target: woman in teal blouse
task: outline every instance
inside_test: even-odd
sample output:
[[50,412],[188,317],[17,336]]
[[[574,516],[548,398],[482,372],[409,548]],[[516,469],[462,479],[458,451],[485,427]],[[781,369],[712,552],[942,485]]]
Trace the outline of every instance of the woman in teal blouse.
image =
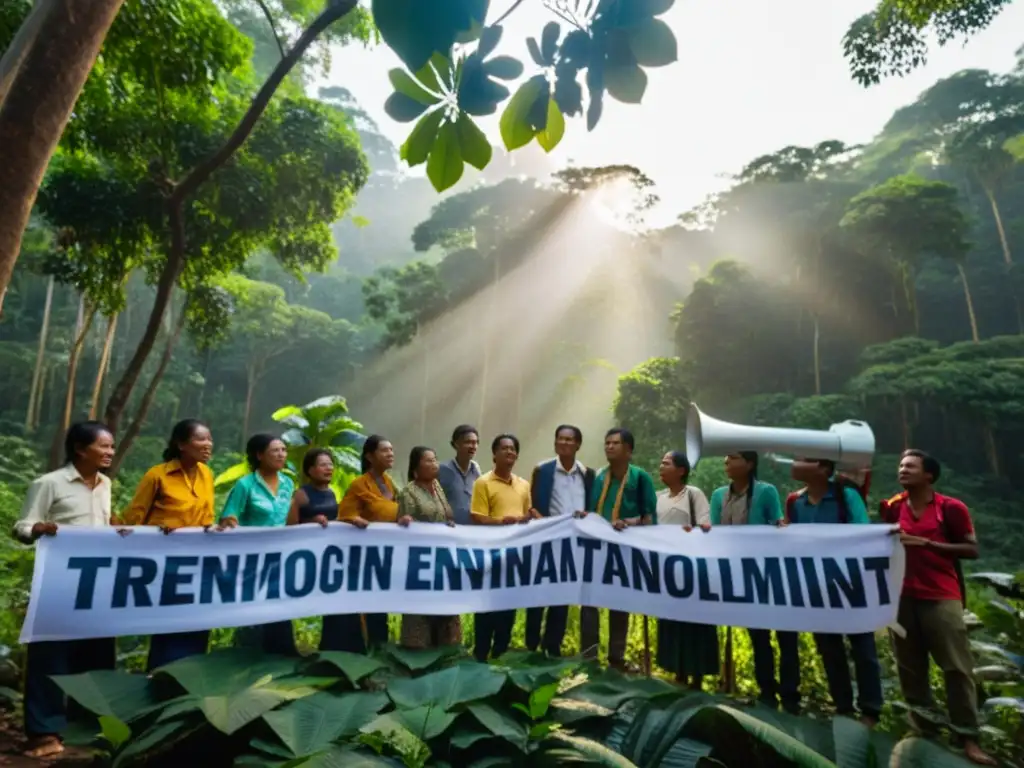
[[[757,480],[758,454],[749,450],[728,455],[725,460],[725,471],[731,483],[715,490],[711,497],[710,512],[712,528],[723,525],[785,525],[778,490],[771,484]],[[760,692],[760,701],[770,707],[777,710],[780,701],[787,712],[798,714],[800,710],[798,633],[777,631],[776,636],[780,651],[779,680],[775,676],[775,660],[771,640],[771,629],[748,629],[754,656],[755,676]],[[732,668],[732,639],[730,627],[727,638],[726,663],[730,677]]]
[[[285,526],[294,490],[294,482],[282,472],[287,462],[287,449],[282,440],[272,434],[257,434],[250,438],[246,446],[247,460],[251,471],[237,482],[231,490],[220,515],[219,524],[222,529],[240,526],[267,527]],[[254,627],[239,628],[236,633],[236,641],[238,645],[260,647],[267,653],[291,655],[296,653],[292,622],[287,620]]]

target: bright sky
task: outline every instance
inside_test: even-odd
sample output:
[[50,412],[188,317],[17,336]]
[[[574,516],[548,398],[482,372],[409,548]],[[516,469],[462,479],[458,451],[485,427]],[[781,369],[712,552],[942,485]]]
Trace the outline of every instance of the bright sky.
[[[554,163],[592,165],[627,163],[639,167],[656,181],[663,201],[658,219],[670,220],[727,184],[722,175],[734,173],[752,158],[792,144],[807,145],[833,138],[852,143],[865,142],[878,132],[895,109],[909,102],[935,81],[967,67],[1006,71],[1013,67],[1015,50],[1024,42],[1024,1],[1010,5],[988,30],[974,37],[966,47],[955,44],[932,51],[929,64],[908,77],[865,89],[851,80],[840,42],[851,21],[875,5],[874,0],[679,0],[663,18],[674,30],[679,46],[679,61],[667,67],[648,70],[649,83],[642,105],[624,105],[606,97],[603,119],[590,135],[582,118],[570,120],[563,143],[551,154]],[[414,124],[398,124],[385,115],[382,105],[391,91],[386,71],[401,65],[398,58],[384,45],[372,50],[350,48],[336,52],[327,82],[348,87],[396,146],[402,143]],[[498,52],[513,55],[525,62],[527,76],[535,73],[524,42],[527,36],[539,37],[544,24],[553,17],[540,0],[527,0],[507,21]],[[496,116],[480,123],[495,145],[501,145]],[[492,0],[490,18],[497,18],[513,0]]]

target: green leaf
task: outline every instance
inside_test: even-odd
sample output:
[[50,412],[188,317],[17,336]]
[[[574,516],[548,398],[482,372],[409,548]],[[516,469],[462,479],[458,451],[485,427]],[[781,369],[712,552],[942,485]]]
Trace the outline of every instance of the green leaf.
[[677,42],[674,34],[666,22],[660,19],[651,18],[636,26],[629,28],[627,32],[630,47],[638,65],[645,67],[657,67],[669,65],[678,60]]
[[426,63],[435,51],[446,52],[465,33],[474,32],[483,24],[489,4],[487,0],[446,0],[442,3],[423,2],[423,0],[373,0],[372,7],[374,21],[385,42],[398,55],[411,71],[416,71]]
[[614,671],[610,670],[605,673],[567,691],[562,695],[566,698],[582,700],[612,710],[618,710],[625,702],[637,699],[647,700],[657,697],[678,695],[679,689],[665,681],[654,678],[630,678]]
[[489,665],[468,663],[455,666],[417,678],[405,679],[400,678],[389,681],[387,693],[399,708],[411,709],[422,706],[432,705],[446,711],[458,704],[480,700],[499,692],[507,680],[507,674],[496,670]]
[[[755,717],[729,706],[719,704],[698,707],[687,720],[682,732],[684,736],[715,744],[716,754],[729,764],[740,754],[747,754],[749,749],[744,747],[744,738],[749,743],[758,743],[768,747],[785,760],[805,768],[836,768],[832,762],[797,739]],[[734,752],[718,752],[720,745],[728,745]]]
[[444,110],[439,108],[422,116],[400,149],[400,158],[405,161],[410,167],[414,167],[427,161],[428,156],[436,141],[439,127],[444,116]]
[[525,751],[529,737],[529,727],[517,720],[508,713],[486,702],[473,702],[468,705],[468,710],[490,733],[511,743],[521,750]]
[[541,41],[541,53],[544,65],[548,66],[553,65],[557,49],[558,40],[561,33],[560,25],[554,21],[549,21],[542,30]]
[[450,736],[449,743],[453,748],[460,749],[468,749],[478,742],[488,739],[494,738],[493,734],[483,730],[463,728],[460,727]]
[[250,472],[247,462],[241,462],[230,467],[216,477],[214,481],[214,487],[217,488],[234,483]]
[[973,764],[964,758],[927,739],[916,737],[909,737],[898,742],[892,752],[890,765],[902,768],[967,768]]
[[395,91],[416,101],[421,104],[428,106],[438,103],[441,99],[436,95],[429,92],[404,70],[399,68],[395,68],[388,71],[389,79]]
[[528,51],[535,64],[541,67],[547,66],[547,62],[545,61],[541,51],[535,38],[529,36],[526,40]]
[[446,122],[440,128],[427,161],[427,175],[436,191],[441,192],[455,185],[462,177],[464,166],[460,147],[458,131],[454,123]]
[[397,645],[391,645],[387,647],[387,654],[407,669],[413,672],[425,670],[444,660],[465,654],[465,649],[461,646],[447,646],[425,649],[407,649]]
[[460,114],[456,126],[461,154],[465,162],[482,171],[489,163],[492,157],[493,150],[486,136],[483,132],[468,115]]
[[538,126],[531,120],[538,100],[548,99],[548,83],[542,75],[528,80],[520,86],[507,105],[501,116],[499,125],[502,138],[507,150],[512,151],[528,144],[544,126]]
[[378,755],[365,749],[337,745],[313,755],[299,763],[286,764],[285,768],[291,768],[301,766],[301,768],[400,768],[403,764],[396,760]]
[[564,136],[565,128],[565,121],[556,101],[553,97],[548,99],[547,122],[545,128],[537,134],[537,143],[547,152],[551,152],[560,142]]
[[101,729],[101,735],[111,746],[115,750],[119,749],[132,735],[131,729],[122,721],[118,718],[104,715],[99,717],[99,722]]
[[270,417],[275,421],[280,422],[289,417],[298,417],[305,421],[302,409],[298,406],[294,405],[288,405],[276,410]]
[[486,73],[492,77],[505,80],[515,80],[523,74],[524,68],[522,62],[510,56],[497,56],[484,62],[483,67]]
[[338,670],[354,685],[375,672],[388,666],[386,662],[380,659],[359,654],[340,651],[321,651],[318,655],[316,663],[317,667],[322,663],[329,664]]
[[408,741],[410,736],[417,741],[426,741],[441,735],[453,724],[458,715],[454,713],[448,713],[437,707],[427,706],[408,710],[397,710],[383,714],[359,730],[364,734],[379,732],[392,739],[396,739],[404,749],[415,746]]
[[607,66],[604,72],[604,82],[607,92],[621,103],[637,104],[641,102],[647,86],[648,79],[646,73],[637,64],[623,64],[616,66]]
[[393,119],[398,122],[410,122],[416,119],[426,110],[426,106],[420,102],[400,92],[393,92],[386,101],[384,107],[386,113]]
[[501,26],[489,26],[482,30],[476,52],[481,56],[485,58],[493,52],[497,46],[502,36],[503,30]]
[[388,703],[388,697],[382,692],[367,693],[363,692],[338,694],[320,692],[263,715],[263,719],[296,757],[306,755],[326,749],[336,739],[353,736],[365,725],[375,719],[377,715]]
[[199,717],[192,720],[178,720],[155,724],[140,734],[138,738],[129,741],[123,750],[119,752],[113,763],[114,768],[127,764],[132,764],[134,758],[149,754],[156,748],[164,750],[183,740],[193,733],[206,725]]
[[145,676],[110,670],[98,670],[91,672],[74,675],[60,675],[52,678],[65,694],[89,711],[100,717],[104,716],[118,719],[126,723],[130,723],[148,708],[157,703],[150,690],[150,681]]
[[552,701],[557,694],[560,686],[559,682],[552,682],[537,689],[532,692],[529,697],[528,713],[532,720],[538,720],[542,718],[546,715]]

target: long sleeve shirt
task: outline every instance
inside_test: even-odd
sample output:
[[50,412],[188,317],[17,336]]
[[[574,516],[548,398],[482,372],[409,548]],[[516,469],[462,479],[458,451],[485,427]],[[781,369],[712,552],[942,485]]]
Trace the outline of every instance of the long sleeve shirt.
[[94,527],[109,526],[111,514],[111,482],[105,475],[98,475],[98,482],[94,488],[89,488],[74,465],[70,464],[40,477],[30,485],[18,520],[13,526],[13,535],[22,542],[32,543],[32,529],[36,523],[54,522],[59,526],[71,525]]
[[340,503],[339,518],[343,520],[361,517],[369,522],[395,522],[397,518],[398,504],[395,486],[387,473],[383,477],[383,483],[391,495],[390,499],[386,498],[371,473],[367,472],[353,480]]
[[151,468],[142,478],[131,503],[122,517],[126,525],[147,525],[160,526],[172,529],[186,527],[204,527],[214,524],[214,497],[213,474],[207,465],[201,463],[197,465],[194,480],[190,480],[177,459]]

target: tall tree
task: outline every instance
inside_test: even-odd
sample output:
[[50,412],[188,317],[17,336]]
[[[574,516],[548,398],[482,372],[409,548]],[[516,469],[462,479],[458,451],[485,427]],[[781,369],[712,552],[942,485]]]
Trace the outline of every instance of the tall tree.
[[966,238],[969,224],[958,203],[957,188],[943,182],[931,182],[910,174],[894,178],[854,196],[840,224],[870,248],[885,254],[894,261],[902,277],[908,303],[914,316],[915,330],[920,331],[916,283],[917,272],[923,258],[930,255],[954,261],[962,282],[973,341],[980,341],[972,298],[964,264],[969,248]]

